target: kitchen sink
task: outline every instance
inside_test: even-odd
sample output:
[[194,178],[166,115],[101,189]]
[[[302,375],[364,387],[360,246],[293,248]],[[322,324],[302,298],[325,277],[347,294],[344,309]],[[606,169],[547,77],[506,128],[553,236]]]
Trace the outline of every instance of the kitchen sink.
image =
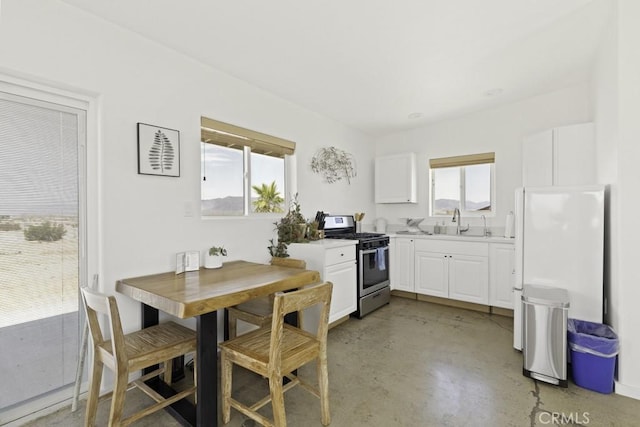
[[406,231],[399,231],[395,234],[414,235],[430,235],[433,233],[426,231],[410,231],[404,230]]

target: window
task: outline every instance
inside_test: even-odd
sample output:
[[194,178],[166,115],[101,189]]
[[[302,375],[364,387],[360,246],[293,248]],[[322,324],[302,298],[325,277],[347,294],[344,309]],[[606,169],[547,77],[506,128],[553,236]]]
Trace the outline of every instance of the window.
[[202,170],[201,199],[201,216],[242,216],[284,212],[288,193],[286,177],[287,159],[295,151],[295,143],[286,140],[210,119],[202,116],[201,121],[201,166]]
[[430,216],[448,216],[453,214],[455,208],[459,208],[462,214],[470,216],[495,213],[493,184],[495,153],[484,153],[471,155],[434,159],[430,159],[430,173],[431,187]]

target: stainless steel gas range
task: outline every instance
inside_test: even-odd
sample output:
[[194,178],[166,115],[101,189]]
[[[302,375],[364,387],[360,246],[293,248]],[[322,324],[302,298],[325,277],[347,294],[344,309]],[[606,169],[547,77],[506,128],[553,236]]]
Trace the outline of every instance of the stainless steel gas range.
[[360,318],[386,304],[390,302],[389,257],[389,237],[379,233],[357,233],[353,215],[322,215],[318,217],[320,228],[324,230],[325,238],[335,238],[357,240],[356,250],[357,268],[357,297],[358,301],[357,310],[354,315]]

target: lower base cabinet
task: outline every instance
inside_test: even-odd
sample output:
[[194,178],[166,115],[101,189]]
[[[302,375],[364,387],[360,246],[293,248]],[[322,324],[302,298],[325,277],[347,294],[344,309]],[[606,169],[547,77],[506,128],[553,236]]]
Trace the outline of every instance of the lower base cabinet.
[[433,238],[425,239],[405,237],[392,237],[391,242],[391,289],[426,295],[509,309],[513,309],[514,261],[514,244],[508,241],[497,243],[442,240]]
[[[356,311],[357,307],[357,274],[355,241],[332,239],[324,239],[308,243],[293,243],[289,245],[288,252],[291,257],[305,260],[307,264],[307,269],[320,271],[321,281],[331,281],[333,285],[332,297],[329,318],[329,324]],[[305,312],[303,324],[304,328],[314,332],[319,318],[319,310],[313,310],[318,307],[312,307]]]
[[414,239],[408,238],[396,238],[394,237],[390,239],[390,273],[391,289],[408,292],[415,292],[414,281],[415,274],[414,271]]
[[460,242],[429,240],[416,240],[415,245],[415,288],[417,293],[485,305],[489,305],[488,272],[488,243]]

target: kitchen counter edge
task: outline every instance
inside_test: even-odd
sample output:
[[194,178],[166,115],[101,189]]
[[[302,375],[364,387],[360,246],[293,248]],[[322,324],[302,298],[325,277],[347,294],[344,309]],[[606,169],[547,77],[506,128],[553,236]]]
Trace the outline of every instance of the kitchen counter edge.
[[389,237],[418,239],[431,240],[465,241],[466,242],[491,243],[499,243],[514,244],[515,240],[514,238],[506,238],[502,236],[491,236],[487,237],[470,235],[472,236],[458,235],[436,234],[427,235],[429,234],[414,234],[392,233],[386,233]]

